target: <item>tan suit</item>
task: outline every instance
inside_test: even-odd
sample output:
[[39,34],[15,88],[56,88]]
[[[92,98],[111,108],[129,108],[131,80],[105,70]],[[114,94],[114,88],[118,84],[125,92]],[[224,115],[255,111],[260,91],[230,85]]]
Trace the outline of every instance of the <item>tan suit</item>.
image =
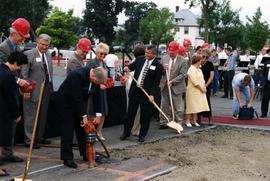
[[[181,115],[183,112],[183,108],[184,106],[182,98],[183,94],[186,90],[186,84],[185,80],[187,76],[187,62],[183,57],[179,56],[177,56],[175,60],[174,67],[173,75],[170,76],[172,81],[172,85],[171,88],[173,105],[174,107],[175,121],[180,121],[182,120]],[[171,114],[170,105],[169,94],[167,85],[167,81],[165,71],[164,72],[161,81],[160,85],[161,91],[161,107],[164,112],[169,116],[169,119],[172,115]],[[164,66],[164,64],[168,64],[169,66],[171,58],[167,55],[161,59],[161,62]],[[166,123],[166,121],[161,114],[160,119],[160,124],[162,125]]]

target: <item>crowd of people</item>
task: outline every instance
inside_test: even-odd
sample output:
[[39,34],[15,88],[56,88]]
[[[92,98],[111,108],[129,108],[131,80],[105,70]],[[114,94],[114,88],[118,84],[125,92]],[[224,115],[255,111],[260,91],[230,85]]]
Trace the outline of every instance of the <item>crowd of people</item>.
[[[83,126],[87,123],[89,115],[93,117],[97,124],[96,135],[101,140],[105,141],[102,131],[104,120],[108,113],[107,90],[112,87],[112,81],[125,76],[129,77],[129,81],[127,81],[128,105],[125,116],[123,132],[119,140],[125,140],[133,134],[138,136],[138,142],[144,142],[146,138],[152,117],[159,117],[160,129],[168,129],[168,120],[158,113],[153,104],[157,103],[168,118],[180,124],[184,124],[188,127],[200,127],[201,116],[211,118],[212,114],[211,109],[210,96],[216,94],[220,85],[220,77],[223,81],[224,93],[223,97],[233,99],[233,117],[237,120],[239,109],[244,106],[251,107],[254,99],[256,82],[253,77],[246,73],[235,74],[235,66],[239,55],[237,50],[233,51],[231,47],[227,47],[224,52],[222,46],[212,50],[207,42],[196,48],[196,52],[192,52],[192,45],[190,39],[184,39],[183,46],[175,41],[168,43],[167,54],[160,59],[157,54],[157,48],[153,45],[147,46],[137,45],[134,50],[135,57],[131,62],[127,62],[124,67],[124,75],[120,68],[118,58],[106,43],[99,43],[96,47],[96,58],[91,60],[85,65],[84,60],[91,49],[91,41],[87,38],[81,38],[77,43],[74,51],[67,64],[67,76],[57,92],[55,98],[55,102],[61,125],[61,150],[60,158],[69,168],[77,168],[72,151],[73,135],[75,131],[80,153],[84,161],[88,159],[86,155],[86,141]],[[47,34],[40,34],[37,39],[37,47],[21,53],[20,46],[29,36],[30,24],[25,18],[18,18],[11,25],[9,38],[0,44],[0,149],[0,166],[7,162],[23,162],[24,160],[14,154],[13,149],[16,124],[22,119],[24,120],[25,147],[29,147],[30,143],[34,143],[34,149],[40,149],[40,143],[51,144],[44,138],[49,102],[53,92],[53,73],[52,58],[48,50],[52,38]],[[269,72],[265,63],[262,71],[259,70],[262,59],[270,53],[268,48],[264,47],[255,62],[255,80],[260,80],[264,83],[262,109],[262,117],[266,117],[268,112],[270,77]],[[38,118],[37,134],[34,139],[32,131],[39,103],[40,107]],[[8,172],[3,167],[0,171],[0,176],[7,176]],[[240,92],[244,94],[245,101],[241,100]],[[222,65],[221,60],[225,60]]]

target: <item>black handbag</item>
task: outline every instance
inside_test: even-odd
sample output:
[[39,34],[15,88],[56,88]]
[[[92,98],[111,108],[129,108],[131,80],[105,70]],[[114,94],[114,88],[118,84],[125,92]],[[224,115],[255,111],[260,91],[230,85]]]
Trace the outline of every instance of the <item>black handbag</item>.
[[258,118],[258,114],[257,113],[253,107],[247,108],[246,104],[245,107],[244,105],[241,109],[240,107],[239,115],[239,119],[242,120],[252,120],[254,118],[254,114],[255,114],[257,118],[256,119]]

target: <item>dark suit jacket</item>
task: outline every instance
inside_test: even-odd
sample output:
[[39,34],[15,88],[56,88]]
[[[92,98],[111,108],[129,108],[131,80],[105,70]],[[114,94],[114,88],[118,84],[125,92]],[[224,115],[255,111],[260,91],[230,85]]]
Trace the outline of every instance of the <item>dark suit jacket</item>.
[[[150,95],[154,96],[157,95],[157,94],[159,90],[159,85],[162,74],[162,66],[157,59],[158,58],[155,58],[152,63],[150,67],[147,72],[146,76],[144,80],[144,84],[143,87],[146,92]],[[134,73],[134,77],[137,81],[142,70],[142,68],[146,60],[144,56],[139,56],[141,57],[137,57],[134,62],[128,65],[128,67],[131,71],[135,71]],[[137,88],[136,82],[132,81],[131,86],[129,92],[129,97],[136,96],[137,96],[136,92]]]
[[[11,145],[11,141],[9,140],[10,136],[12,139],[12,126],[15,120],[19,115],[19,108],[18,106],[16,97],[18,89],[15,78],[14,74],[11,71],[5,64],[0,64],[0,130],[1,134],[0,139],[0,144],[6,143],[5,144],[1,146],[9,146]],[[6,135],[3,138],[2,135]]]
[[[86,114],[86,106],[85,102],[88,97],[88,91],[90,83],[89,76],[90,67],[84,67],[73,71],[70,73],[61,85],[58,91],[56,99],[57,103],[57,105],[61,105],[64,108],[60,110],[67,110],[71,111],[78,117],[80,117]],[[63,114],[65,113],[61,113],[59,114]]]

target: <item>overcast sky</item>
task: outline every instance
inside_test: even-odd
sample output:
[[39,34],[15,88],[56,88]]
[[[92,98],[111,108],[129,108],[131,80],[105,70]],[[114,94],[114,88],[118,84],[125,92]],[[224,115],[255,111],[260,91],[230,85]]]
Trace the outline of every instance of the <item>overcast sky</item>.
[[[243,9],[240,12],[240,17],[243,22],[246,22],[246,16],[252,17],[258,7],[261,7],[262,16],[262,20],[267,21],[270,25],[270,12],[269,7],[270,1],[268,0],[231,0],[231,5],[234,10],[241,8]],[[82,16],[82,12],[85,8],[85,0],[54,0],[50,3],[54,6],[60,7],[62,11],[66,11],[69,9],[74,9],[74,15],[80,17]],[[182,8],[188,8],[188,6],[184,4],[184,0],[154,0],[156,1],[152,1],[157,4],[159,8],[166,7],[170,8],[170,9],[173,13],[175,10],[175,6],[180,6],[180,10]],[[122,13],[119,17],[119,23],[121,24],[125,21],[125,17]],[[196,14],[200,14],[200,9],[198,8],[191,8],[191,11]],[[149,0],[132,0],[130,1],[148,2],[152,2]]]

